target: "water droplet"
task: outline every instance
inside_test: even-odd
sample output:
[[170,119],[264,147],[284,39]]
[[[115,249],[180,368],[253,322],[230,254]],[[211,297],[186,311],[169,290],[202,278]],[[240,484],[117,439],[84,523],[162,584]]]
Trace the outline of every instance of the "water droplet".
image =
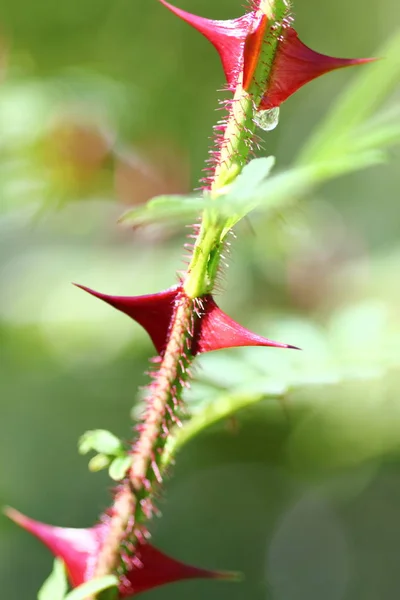
[[260,128],[265,131],[270,131],[276,128],[278,124],[279,120],[279,114],[280,110],[279,107],[275,107],[267,110],[262,110],[255,113],[254,120],[255,124]]

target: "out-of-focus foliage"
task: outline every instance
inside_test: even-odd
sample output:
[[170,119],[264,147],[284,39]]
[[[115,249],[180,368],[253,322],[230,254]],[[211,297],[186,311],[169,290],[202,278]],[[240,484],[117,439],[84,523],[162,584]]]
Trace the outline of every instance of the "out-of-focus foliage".
[[[0,407],[1,500],[39,519],[68,526],[89,526],[108,503],[108,472],[91,474],[75,443],[85,430],[109,429],[125,440],[130,436],[129,410],[141,406],[136,389],[146,383],[147,358],[154,351],[144,333],[127,318],[69,285],[73,280],[110,293],[149,293],[171,285],[181,262],[184,227],[172,232],[161,225],[133,232],[115,224],[121,213],[153,196],[186,193],[198,185],[211,131],[223,76],[211,46],[153,0],[109,3],[91,0],[50,5],[46,1],[0,0],[1,64],[0,101]],[[397,597],[400,583],[398,566],[400,486],[399,337],[399,149],[389,149],[389,162],[327,184],[295,207],[267,218],[260,214],[241,221],[227,270],[221,274],[219,304],[232,316],[261,334],[302,347],[302,352],[265,349],[233,350],[200,357],[189,401],[198,430],[203,409],[215,424],[183,447],[161,504],[163,518],[151,524],[155,544],[189,563],[244,571],[247,580],[240,584],[188,582],[147,593],[148,598],[241,598],[285,600],[371,600]],[[368,56],[387,41],[397,27],[398,2],[383,0],[379,7],[364,0],[325,2],[310,0],[296,3],[296,26],[304,42],[329,55]],[[325,136],[341,122],[318,127],[348,83],[362,74],[349,69],[311,83],[283,105],[278,129],[264,137],[264,155],[274,155],[281,170],[317,146],[302,147],[311,134]],[[0,523],[0,575],[2,595],[9,600],[32,600],[51,567],[51,557],[38,543],[3,518]],[[214,18],[227,18],[241,14],[240,0],[179,0],[182,8]],[[379,99],[370,88],[357,98],[360,119]],[[398,106],[398,87],[387,104]]]
[[67,593],[68,587],[67,577],[63,560],[57,559],[54,562],[52,572],[46,580],[38,593],[38,600],[64,600],[65,594]]
[[[68,584],[67,577],[63,563],[59,558],[54,561],[52,572],[46,580],[38,593],[38,600],[84,600],[90,596],[116,585],[119,582],[115,576],[108,576],[101,578],[97,578],[83,584],[68,593],[67,592]],[[118,591],[115,586],[115,595],[118,596]]]

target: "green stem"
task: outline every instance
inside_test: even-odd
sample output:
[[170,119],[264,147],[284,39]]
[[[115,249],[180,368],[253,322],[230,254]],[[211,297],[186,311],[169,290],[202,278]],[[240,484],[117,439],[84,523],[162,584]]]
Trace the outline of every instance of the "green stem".
[[[265,0],[260,3],[260,8],[267,17],[267,24],[261,45],[261,49],[251,82],[246,91],[243,87],[243,73],[240,74],[227,119],[220,155],[209,190],[211,197],[217,200],[226,186],[230,185],[242,171],[248,160],[252,150],[255,131],[254,115],[258,108],[269,81],[279,37],[284,26],[284,20],[288,13],[288,6],[286,0]],[[185,281],[184,288],[187,295],[192,298],[200,297],[212,291],[218,271],[220,253],[227,230],[227,221],[219,219],[211,210],[204,214],[201,228],[196,243]]]
[[[104,543],[96,571],[97,577],[110,573],[121,567],[120,548],[126,538],[137,543],[143,523],[149,516],[153,497],[160,482],[164,453],[166,453],[167,433],[178,413],[183,384],[188,375],[187,369],[193,359],[190,350],[191,333],[197,317],[194,300],[212,291],[217,274],[224,237],[228,229],[226,219],[222,219],[217,211],[209,210],[204,214],[200,231],[196,241],[192,259],[185,278],[182,295],[177,301],[169,332],[169,339],[157,374],[150,387],[150,394],[147,400],[148,407],[141,425],[141,432],[133,447],[134,459],[130,474],[116,497],[108,536]],[[254,114],[268,85],[277,44],[288,9],[286,0],[261,0],[260,9],[268,18],[257,63],[248,90],[243,89],[243,76],[239,77],[227,119],[220,157],[215,169],[210,189],[211,197],[217,199],[241,172],[249,158],[252,148],[255,129]],[[133,529],[129,524],[134,515]]]

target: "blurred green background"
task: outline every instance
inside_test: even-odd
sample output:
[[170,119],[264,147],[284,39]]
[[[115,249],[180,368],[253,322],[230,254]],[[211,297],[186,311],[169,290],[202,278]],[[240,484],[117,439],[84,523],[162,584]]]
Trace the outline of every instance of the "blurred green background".
[[[155,226],[134,232],[121,229],[115,222],[124,210],[162,192],[186,192],[197,186],[206,156],[222,82],[222,70],[214,50],[203,38],[153,0],[75,0],[57,5],[46,0],[0,0],[0,398],[0,500],[38,519],[65,526],[85,526],[93,523],[109,501],[110,480],[106,474],[88,474],[87,463],[76,451],[77,438],[87,429],[106,428],[127,439],[131,428],[129,416],[153,350],[144,332],[127,318],[71,286],[72,280],[108,293],[135,294],[155,292],[174,283],[180,267],[185,231]],[[269,220],[251,217],[239,226],[228,269],[221,277],[218,301],[231,316],[260,333],[304,348],[302,353],[266,349],[232,350],[199,358],[198,382],[188,397],[194,412],[226,389],[265,392],[284,389],[281,400],[267,399],[217,424],[184,447],[160,505],[164,517],[151,523],[155,544],[178,558],[211,568],[243,570],[245,583],[185,582],[146,593],[149,599],[211,598],[295,600],[393,600],[400,592],[400,287],[399,150],[391,150],[389,163],[330,183],[296,207]],[[371,56],[395,29],[399,7],[396,0],[337,2],[297,1],[295,25],[303,41],[323,53],[344,56]],[[345,69],[311,83],[284,104],[278,129],[264,137],[265,153],[276,155],[278,166],[288,165],[355,71]],[[8,600],[32,600],[51,567],[51,556],[38,542],[2,517],[0,521],[0,594]],[[179,7],[214,19],[240,16],[240,0],[180,0]]]

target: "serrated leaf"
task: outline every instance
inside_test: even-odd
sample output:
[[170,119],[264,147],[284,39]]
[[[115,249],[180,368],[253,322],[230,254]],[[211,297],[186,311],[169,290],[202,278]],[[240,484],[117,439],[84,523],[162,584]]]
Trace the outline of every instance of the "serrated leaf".
[[76,588],[68,594],[65,598],[65,600],[85,600],[89,597],[94,595],[102,591],[115,586],[116,588],[116,594],[117,592],[118,580],[114,575],[109,575],[104,577],[91,580],[87,582]]
[[37,600],[63,600],[68,589],[68,584],[64,564],[60,559],[54,559],[53,568],[51,573],[42,586],[38,593]]
[[124,455],[125,456],[116,457],[111,463],[109,467],[109,474],[112,479],[116,481],[122,480],[125,476],[132,464],[132,456]]
[[104,454],[97,454],[88,462],[88,467],[91,472],[97,472],[107,468],[110,464],[112,460],[110,457]]
[[123,451],[123,446],[120,440],[115,435],[108,431],[99,429],[97,430],[87,431],[80,439],[78,443],[78,447],[80,454],[86,454],[90,451],[93,450],[99,453],[114,456],[116,456]]

